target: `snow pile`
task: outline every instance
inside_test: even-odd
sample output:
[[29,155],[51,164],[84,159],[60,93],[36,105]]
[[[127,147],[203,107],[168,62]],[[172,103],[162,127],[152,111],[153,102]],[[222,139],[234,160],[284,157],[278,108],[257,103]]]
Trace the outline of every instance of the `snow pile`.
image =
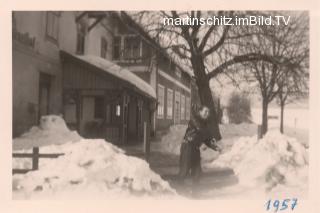
[[[79,136],[77,132],[69,130],[61,117],[53,115],[42,117],[39,127],[32,127],[30,131],[24,134],[20,137],[13,140],[14,153],[32,153],[32,147],[40,147],[40,153],[62,153],[65,154],[55,159],[39,158],[39,170],[29,172],[23,175],[13,175],[13,195],[15,199],[52,199],[103,198],[122,198],[138,196],[147,197],[172,197],[176,196],[175,190],[171,189],[167,182],[162,180],[160,176],[152,171],[147,163],[143,160],[125,155],[124,151],[109,143],[101,139],[84,139]],[[29,169],[33,166],[30,158],[13,158],[13,169]]]
[[13,139],[13,150],[29,149],[33,147],[39,147],[54,144],[61,144],[72,141],[79,141],[81,138],[76,131],[70,131],[61,117],[56,115],[50,115],[46,116],[42,116],[41,118],[39,127],[35,126],[18,138]]
[[[240,136],[251,136],[256,134],[257,128],[256,124],[244,123],[240,124],[226,124],[220,125],[220,129],[222,136],[222,140],[217,143],[223,148],[223,152],[233,145],[235,138],[238,138]],[[154,144],[155,149],[166,153],[170,153],[174,154],[179,155],[180,151],[180,146],[182,142],[187,126],[188,125],[174,125],[170,127],[168,134],[162,137],[162,141],[157,144]],[[218,152],[215,151],[203,145],[201,148],[201,155],[204,162],[212,161],[218,157]]]
[[61,152],[65,154],[56,159],[52,159],[41,164],[39,170],[28,173],[24,175],[13,175],[13,193],[15,199],[32,199],[36,198],[45,199],[70,199],[87,198],[94,199],[117,198],[129,198],[135,196],[148,197],[175,196],[175,191],[172,190],[167,182],[163,181],[159,175],[150,170],[149,165],[143,160],[125,155],[124,151],[109,143],[100,139],[83,139],[76,143],[68,143],[61,145],[54,145],[46,147],[46,151]]
[[300,187],[305,185],[307,181],[308,155],[307,151],[301,143],[294,139],[281,134],[280,132],[275,131],[273,132],[268,132],[264,138],[258,141],[256,136],[250,137],[243,137],[236,141],[229,151],[223,154],[216,160],[211,163],[208,167],[228,167],[233,169],[239,180],[239,185],[254,187],[261,187],[268,191],[273,190],[277,187]]
[[174,154],[179,155],[180,151],[180,146],[183,140],[184,135],[187,127],[187,125],[172,125],[174,126],[170,126],[169,132],[161,138],[161,141],[157,144],[154,145],[159,145],[155,148],[158,150],[165,153],[170,153]]

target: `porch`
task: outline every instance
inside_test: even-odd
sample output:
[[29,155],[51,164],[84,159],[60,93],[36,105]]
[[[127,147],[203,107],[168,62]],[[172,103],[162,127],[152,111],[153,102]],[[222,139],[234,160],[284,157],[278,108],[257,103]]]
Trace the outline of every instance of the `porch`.
[[141,143],[143,140],[143,125],[145,121],[150,127],[155,106],[155,93],[151,87],[137,76],[129,71],[101,58],[93,56],[79,56],[70,54],[65,52],[61,52],[61,56],[63,60],[63,108],[65,121],[71,129],[76,129],[81,136],[88,138],[101,138],[118,145],[132,145]]

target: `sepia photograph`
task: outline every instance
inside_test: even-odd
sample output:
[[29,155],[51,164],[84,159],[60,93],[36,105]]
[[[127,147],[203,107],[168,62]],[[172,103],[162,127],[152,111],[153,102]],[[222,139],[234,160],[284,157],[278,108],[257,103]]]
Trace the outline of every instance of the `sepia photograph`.
[[[264,199],[268,210],[294,210],[300,199],[309,199],[309,107],[310,13],[306,10],[139,10],[105,10],[64,11],[50,10],[11,10],[12,20],[12,125],[12,200],[124,199],[231,200],[244,200]],[[273,201],[282,198],[288,201]]]

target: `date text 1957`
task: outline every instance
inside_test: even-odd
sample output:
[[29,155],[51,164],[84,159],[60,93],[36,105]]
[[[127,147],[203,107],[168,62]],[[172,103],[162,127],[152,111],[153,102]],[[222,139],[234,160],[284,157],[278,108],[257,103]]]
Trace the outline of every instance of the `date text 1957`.
[[266,210],[269,211],[275,212],[287,210],[294,210],[298,203],[298,199],[294,198],[290,199],[276,200],[278,199],[273,200],[271,199],[267,201],[265,205],[266,205]]

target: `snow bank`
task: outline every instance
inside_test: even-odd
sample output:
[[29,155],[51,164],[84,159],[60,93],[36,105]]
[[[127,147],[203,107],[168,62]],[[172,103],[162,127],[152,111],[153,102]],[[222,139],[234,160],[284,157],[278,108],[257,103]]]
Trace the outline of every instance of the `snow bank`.
[[[42,117],[39,127],[34,127],[28,132],[18,138],[14,139],[13,146],[16,152],[24,152],[31,153],[34,146],[40,147],[40,153],[63,153],[64,155],[54,159],[45,159],[41,158],[39,161],[39,170],[30,172],[24,175],[13,175],[13,197],[16,199],[69,199],[88,198],[92,199],[117,198],[125,198],[137,196],[148,197],[172,197],[176,196],[175,190],[171,189],[167,182],[162,180],[160,176],[152,171],[147,163],[143,160],[125,155],[124,151],[111,144],[101,139],[83,139],[75,132],[69,130],[62,118],[58,116],[51,115]],[[13,158],[13,168],[18,168],[22,169],[31,168],[31,159],[25,158]]]
[[300,187],[307,183],[308,153],[304,146],[295,139],[285,136],[278,132],[274,131],[275,132],[268,132],[263,139],[257,141],[256,136],[250,137],[241,137],[234,144],[229,151],[223,154],[216,160],[211,163],[208,167],[228,167],[233,169],[239,180],[239,184],[241,185],[253,187],[261,187],[268,191],[283,187]]
[[36,198],[45,199],[73,199],[84,198],[97,199],[140,196],[144,197],[155,196],[172,196],[176,194],[170,187],[168,183],[162,180],[159,175],[150,170],[149,165],[143,160],[125,155],[124,151],[111,144],[99,139],[83,139],[79,142],[60,145],[54,145],[46,147],[46,151],[51,150],[54,152],[61,152],[65,155],[56,159],[52,159],[41,165],[39,170],[22,175],[13,175],[13,193],[15,199],[32,199]]
[[76,131],[70,131],[67,127],[64,121],[60,116],[54,115],[50,115],[46,116],[42,116],[40,121],[40,125],[32,127],[29,131],[25,133],[20,137],[13,140],[13,150],[29,149],[33,147],[39,147],[54,144],[61,144],[72,141],[79,141],[81,138]]

